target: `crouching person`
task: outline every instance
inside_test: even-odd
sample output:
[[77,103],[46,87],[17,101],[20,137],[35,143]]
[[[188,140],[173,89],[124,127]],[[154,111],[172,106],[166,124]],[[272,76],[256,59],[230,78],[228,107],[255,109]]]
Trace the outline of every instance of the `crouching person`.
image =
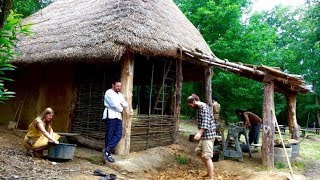
[[51,108],[47,108],[42,112],[43,113],[39,116],[29,125],[28,130],[23,142],[24,147],[27,149],[27,155],[32,156],[32,157],[35,155],[40,157],[43,155],[43,151],[48,148],[48,143],[50,142],[55,144],[59,144],[58,140],[60,136],[56,133],[53,132],[52,125],[51,125],[54,112]]
[[199,155],[201,159],[205,165],[207,169],[207,174],[204,176],[209,178],[209,180],[213,180],[213,163],[212,159],[213,155],[213,149],[216,132],[215,131],[216,127],[211,108],[206,104],[200,101],[199,97],[197,95],[193,94],[187,98],[187,102],[189,107],[196,110],[197,114],[197,123],[199,131],[195,134],[194,139],[199,140],[199,143],[195,150],[197,155]]

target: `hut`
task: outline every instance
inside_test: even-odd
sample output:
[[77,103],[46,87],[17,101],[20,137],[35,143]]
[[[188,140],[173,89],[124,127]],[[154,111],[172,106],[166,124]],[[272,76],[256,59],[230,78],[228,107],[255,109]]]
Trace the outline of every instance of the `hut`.
[[263,118],[263,139],[262,162],[269,167],[273,167],[273,143],[275,127],[274,104],[274,90],[286,95],[288,106],[287,110],[290,132],[294,138],[298,138],[299,134],[296,116],[296,98],[298,93],[305,93],[310,91],[302,77],[285,73],[276,68],[241,64],[219,59],[212,52],[198,31],[186,18],[176,5],[170,0],[76,0],[57,0],[44,9],[25,19],[25,23],[32,23],[33,36],[22,37],[16,48],[22,54],[14,62],[18,69],[11,75],[16,81],[9,87],[17,93],[17,97],[6,104],[0,106],[0,125],[5,125],[18,113],[19,128],[26,129],[31,120],[46,107],[51,106],[55,111],[54,129],[61,132],[73,132],[78,133],[94,146],[102,148],[104,137],[104,125],[102,121],[103,101],[104,92],[110,87],[113,80],[120,79],[122,83],[122,91],[129,104],[123,118],[123,137],[117,148],[118,154],[128,154],[130,150],[139,150],[157,146],[170,144],[176,142],[180,114],[181,92],[182,81],[204,81],[205,87],[205,102],[211,105],[211,82],[213,66],[263,83],[264,87]]
[[[102,146],[104,139],[104,123],[102,119],[104,92],[110,87],[113,80],[120,79],[122,83],[122,91],[129,105],[123,119],[124,134],[118,148],[119,154],[127,154],[130,150],[139,150],[161,145],[171,144],[177,140],[176,135],[178,128],[180,108],[182,75],[184,81],[206,81],[210,91],[212,70],[207,63],[198,64],[184,57],[179,49],[183,48],[190,51],[208,55],[213,54],[199,32],[187,19],[172,0],[150,0],[146,1],[136,0],[57,0],[45,8],[25,19],[23,23],[32,23],[31,29],[33,34],[27,37],[22,37],[16,48],[22,54],[14,60],[14,64],[19,68],[10,76],[16,81],[9,87],[16,92],[17,96],[6,104],[0,106],[1,114],[0,124],[6,124],[13,118],[15,114],[19,114],[19,128],[26,129],[29,123],[46,107],[51,107],[55,110],[54,129],[60,132],[71,132],[78,133],[98,145]],[[211,96],[206,98],[211,102]]]

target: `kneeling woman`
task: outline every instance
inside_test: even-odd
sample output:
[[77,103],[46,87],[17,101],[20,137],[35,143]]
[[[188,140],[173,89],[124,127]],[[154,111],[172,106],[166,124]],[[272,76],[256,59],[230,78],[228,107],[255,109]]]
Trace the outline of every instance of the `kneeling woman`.
[[39,116],[29,125],[27,133],[24,139],[23,145],[27,150],[27,155],[34,156],[32,155],[42,156],[43,154],[43,150],[47,149],[48,147],[48,142],[54,143],[55,144],[59,144],[58,140],[60,136],[56,133],[54,133],[51,124],[54,113],[54,112],[51,108],[47,108],[42,112],[43,113]]

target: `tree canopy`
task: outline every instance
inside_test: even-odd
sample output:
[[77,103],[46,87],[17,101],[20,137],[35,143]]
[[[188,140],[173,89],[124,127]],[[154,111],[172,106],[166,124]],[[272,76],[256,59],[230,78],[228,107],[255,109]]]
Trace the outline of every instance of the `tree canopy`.
[[[242,18],[250,11],[250,1],[244,0],[230,1],[232,0],[176,0],[175,2],[189,19],[200,31],[214,53],[221,59],[227,59],[231,61],[251,64],[256,65],[265,65],[275,67],[279,67],[286,72],[303,75],[308,84],[312,84],[315,92],[314,94],[299,95],[297,105],[297,118],[299,123],[303,126],[307,125],[307,117],[309,117],[309,122],[320,120],[318,100],[319,92],[318,88],[319,84],[320,56],[319,58],[320,9],[319,2],[315,1],[309,1],[302,7],[294,9],[288,7],[278,6],[269,11],[261,12],[256,12],[247,19]],[[258,114],[262,113],[263,93],[263,84],[225,72],[213,67],[214,73],[212,81],[213,96],[217,96],[222,107],[222,117],[226,120],[230,122],[238,120],[233,111],[238,108],[247,109],[253,111]],[[275,97],[276,113],[280,122],[286,125],[286,120],[282,115],[286,107],[285,96],[276,93]],[[195,87],[192,83],[184,83],[183,90],[183,98],[195,91]],[[183,103],[182,110],[182,114],[188,114],[187,108]],[[203,91],[196,90],[203,97]]]

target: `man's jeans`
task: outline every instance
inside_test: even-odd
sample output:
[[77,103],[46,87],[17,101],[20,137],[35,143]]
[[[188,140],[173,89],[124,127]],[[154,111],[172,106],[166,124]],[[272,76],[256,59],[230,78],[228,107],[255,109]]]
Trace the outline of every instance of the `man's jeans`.
[[107,119],[109,118],[105,119],[106,128],[105,139],[105,147],[107,151],[109,151],[116,147],[122,137],[122,120],[115,118],[117,119]]
[[249,144],[253,144],[251,143],[254,142],[254,144],[258,144],[259,142],[259,137],[261,125],[261,123],[256,124],[258,125],[252,125],[250,129],[249,136]]

